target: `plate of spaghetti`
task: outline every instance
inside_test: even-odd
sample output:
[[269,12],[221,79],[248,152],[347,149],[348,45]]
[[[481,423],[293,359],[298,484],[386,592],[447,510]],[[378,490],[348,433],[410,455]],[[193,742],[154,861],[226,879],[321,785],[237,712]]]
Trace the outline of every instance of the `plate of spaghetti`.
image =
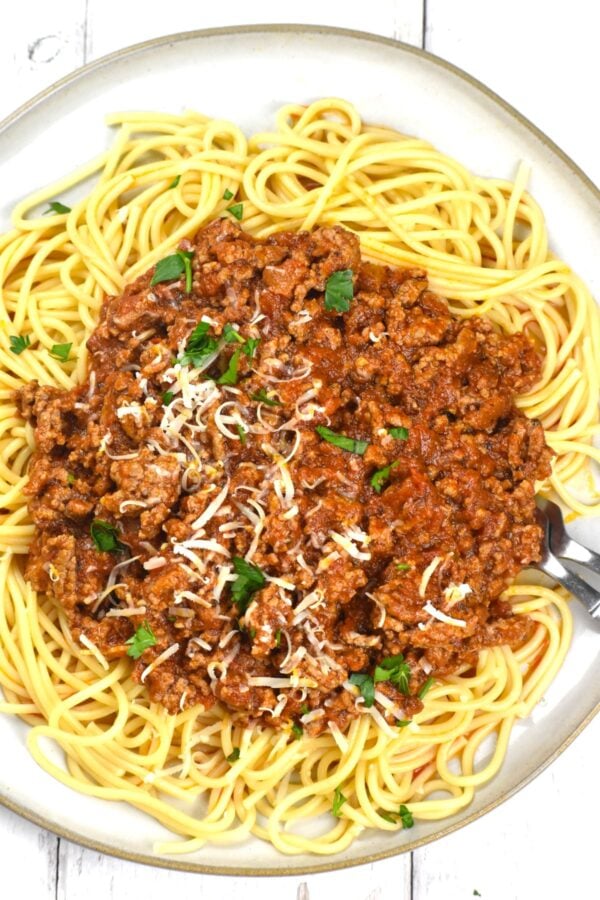
[[579,536],[593,544],[600,497],[596,484],[600,338],[594,229],[600,205],[598,192],[565,156],[501,100],[448,64],[393,41],[329,29],[277,26],[190,33],[149,42],[98,61],[36,98],[3,124],[0,369],[0,552],[0,733],[3,749],[0,801],[49,828],[98,849],[155,864],[203,871],[260,874],[331,869],[401,852],[468,822],[513,793],[561,751],[592,716],[600,703],[598,634],[566,593],[537,572],[543,536],[535,515],[535,493],[559,498]]

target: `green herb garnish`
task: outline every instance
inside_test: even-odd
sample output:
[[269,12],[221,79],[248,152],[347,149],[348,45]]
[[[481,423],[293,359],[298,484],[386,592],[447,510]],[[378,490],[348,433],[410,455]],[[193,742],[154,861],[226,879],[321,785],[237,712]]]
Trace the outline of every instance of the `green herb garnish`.
[[426,695],[434,684],[435,680],[431,675],[426,681],[421,688],[418,693],[418,697],[422,700]]
[[181,178],[181,174],[178,174],[173,180],[170,184],[169,184],[167,189],[170,190],[175,188],[179,185]]
[[281,643],[282,634],[281,629],[278,629],[275,634],[275,647],[279,647]]
[[379,811],[378,814],[381,818],[388,822],[392,824],[397,824],[397,818],[391,813],[384,811]]
[[43,215],[54,214],[66,214],[71,211],[71,207],[64,204],[59,201],[54,201],[49,204],[48,208],[44,211]]
[[412,568],[410,564],[406,563],[395,563],[395,566],[397,570],[402,571],[408,571]]
[[174,395],[173,391],[168,390],[162,394],[161,400],[164,406],[169,406],[173,399]]
[[309,707],[307,703],[303,703],[300,708],[300,711],[302,715],[307,715],[310,711]]
[[147,620],[145,620],[137,629],[132,637],[125,642],[129,647],[127,651],[127,655],[137,660],[143,653],[147,649],[156,645],[157,641],[155,636]]
[[226,757],[226,761],[231,764],[239,760],[240,756],[240,749],[237,747],[235,747],[230,754]]
[[17,336],[11,335],[9,339],[10,341],[10,350],[17,355],[19,355],[32,344],[29,335],[21,336]]
[[226,189],[223,194],[223,199],[227,201],[233,199],[234,195],[234,194],[231,190],[227,189]]
[[63,362],[67,361],[72,347],[72,343],[66,343],[62,344],[54,344],[50,352],[51,356]]
[[374,702],[374,681],[372,676],[367,673],[352,673],[350,676],[349,681],[354,685],[358,687],[364,700],[364,705],[369,708],[373,706]]
[[338,786],[334,792],[334,797],[332,805],[332,813],[334,816],[339,818],[341,814],[341,808],[343,804],[347,802],[347,798],[343,794],[340,788]]
[[233,215],[236,220],[241,221],[243,217],[243,203],[238,203],[228,207],[227,206],[227,211]]
[[260,342],[260,338],[248,338],[246,340],[241,348],[242,352],[250,359],[253,358],[257,347]]
[[228,343],[236,343],[234,342],[244,343],[244,338],[239,333],[230,323],[226,323],[223,329],[222,336],[224,340]]
[[393,685],[397,686],[402,693],[406,695],[409,693],[409,683],[411,672],[409,665],[405,661],[403,654],[399,654],[382,659],[375,668],[374,679],[375,684],[382,681],[390,681]]
[[119,539],[119,532],[115,526],[101,519],[94,519],[90,526],[90,533],[96,549],[102,552],[115,552],[124,549],[124,546]]
[[369,445],[367,441],[351,438],[347,436],[338,434],[334,432],[325,426],[317,426],[315,430],[326,441],[342,449],[362,456],[366,451]]
[[200,322],[194,329],[188,338],[183,355],[175,361],[183,365],[191,365],[197,369],[205,362],[207,358],[215,353],[218,349],[218,343],[214,338],[209,336],[210,325],[205,322]]
[[403,804],[399,807],[399,814],[402,824],[405,829],[412,828],[414,824],[413,816],[409,809]]
[[240,423],[236,423],[236,430],[238,434],[240,441],[241,445],[246,445],[247,441],[247,433]]
[[161,283],[176,280],[180,278],[185,272],[185,288],[187,293],[190,293],[192,288],[192,270],[191,261],[193,257],[193,251],[177,251],[175,254],[165,257],[157,263],[153,277],[151,281],[151,286]]
[[291,731],[295,738],[297,740],[301,739],[303,735],[303,730],[302,726],[298,723],[294,722],[291,727]]
[[236,580],[232,583],[231,592],[233,601],[238,607],[242,615],[245,613],[252,594],[263,587],[266,583],[266,579],[260,568],[248,562],[240,557],[233,557],[232,561],[233,565],[234,571],[237,576]]
[[256,401],[264,404],[271,407],[282,406],[281,401],[274,399],[268,396],[266,391],[263,387],[256,392],[250,395],[250,398]]
[[482,896],[480,892],[478,890],[474,889],[473,892],[473,896],[481,897]]
[[400,440],[407,440],[409,436],[409,432],[407,428],[401,426],[399,427],[393,427],[388,429],[388,433],[394,438]]
[[71,486],[75,483],[75,475],[72,473],[68,473],[66,479],[68,485]]
[[350,302],[353,298],[354,294],[354,290],[352,278],[353,274],[351,269],[336,271],[327,279],[326,284],[324,305],[326,310],[344,313],[350,309]]
[[233,385],[237,384],[239,360],[242,349],[241,347],[236,349],[229,360],[227,368],[223,374],[217,379],[217,384]]
[[397,466],[400,462],[396,461],[389,465],[375,472],[371,478],[371,485],[377,493],[381,493],[385,484],[390,476],[391,470]]
[[397,720],[395,724],[396,724],[398,728],[403,728],[409,725],[411,720]]

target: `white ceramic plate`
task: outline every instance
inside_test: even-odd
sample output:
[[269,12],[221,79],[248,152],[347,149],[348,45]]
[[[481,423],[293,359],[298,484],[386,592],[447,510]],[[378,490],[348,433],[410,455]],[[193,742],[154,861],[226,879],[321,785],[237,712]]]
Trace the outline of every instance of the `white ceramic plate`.
[[[149,109],[175,112],[187,106],[212,116],[231,119],[249,132],[271,128],[275,111],[285,102],[305,102],[331,94],[352,100],[365,118],[423,137],[483,176],[512,177],[518,160],[525,159],[532,165],[531,190],[546,212],[553,248],[600,294],[599,192],[562,152],[503,101],[461,71],[432,56],[387,39],[327,28],[298,26],[259,26],[181,34],[147,42],[106,57],[71,75],[21,108],[0,126],[0,227],[8,226],[10,209],[20,197],[79,166],[106,146],[110,136],[103,120],[106,112],[129,109]],[[531,719],[516,726],[502,773],[478,792],[471,806],[445,822],[418,823],[410,832],[365,834],[340,856],[323,860],[310,856],[282,857],[271,847],[256,840],[239,847],[211,847],[187,857],[159,858],[152,854],[153,840],[168,837],[165,830],[133,808],[78,795],[39,769],[25,749],[26,725],[12,717],[0,716],[0,802],[63,836],[103,851],[148,863],[212,872],[271,874],[327,870],[389,856],[441,836],[491,809],[533,777],[560,752],[600,708],[600,642],[598,632],[577,607],[574,646],[553,685]],[[576,530],[581,538],[599,547],[598,524],[580,521]]]

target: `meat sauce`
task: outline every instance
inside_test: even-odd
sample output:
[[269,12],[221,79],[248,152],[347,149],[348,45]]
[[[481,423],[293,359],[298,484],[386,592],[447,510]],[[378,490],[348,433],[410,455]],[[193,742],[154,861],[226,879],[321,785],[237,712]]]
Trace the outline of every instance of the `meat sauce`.
[[[134,678],[143,680],[152,698],[172,713],[194,704],[223,704],[240,719],[317,734],[333,724],[343,731],[361,711],[379,712],[390,724],[423,708],[419,694],[429,679],[472,668],[482,647],[521,644],[532,632],[531,620],[514,616],[499,596],[522,568],[540,559],[541,532],[534,518],[535,481],[549,476],[551,458],[540,423],[526,419],[512,401],[538,378],[541,363],[525,335],[502,336],[482,317],[453,317],[445,301],[431,292],[423,271],[387,268],[363,262],[356,237],[340,228],[278,234],[257,241],[223,218],[180,245],[192,274],[153,284],[154,269],[104,303],[99,324],[89,340],[89,381],[69,391],[30,383],[18,394],[21,411],[34,426],[37,441],[27,492],[36,530],[26,572],[35,589],[53,595],[66,609],[75,641],[110,660],[131,654],[136,635],[146,634],[132,660]],[[354,298],[339,303],[333,287],[352,282]],[[100,549],[97,528],[114,537],[112,549]]]

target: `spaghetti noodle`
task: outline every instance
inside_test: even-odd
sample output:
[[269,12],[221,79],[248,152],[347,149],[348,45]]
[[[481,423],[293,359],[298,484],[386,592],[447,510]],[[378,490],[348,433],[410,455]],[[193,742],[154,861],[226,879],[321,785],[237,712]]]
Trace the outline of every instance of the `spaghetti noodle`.
[[[539,385],[516,402],[529,416],[541,419],[548,444],[557,454],[549,484],[576,513],[600,512],[600,502],[587,503],[586,464],[600,457],[591,440],[598,430],[600,322],[595,304],[579,278],[549,253],[543,214],[525,191],[526,171],[521,167],[514,183],[478,178],[426,143],[381,127],[365,126],[350,103],[331,99],[279,111],[276,132],[245,137],[235,126],[190,112],[179,116],[133,113],[108,119],[120,128],[112,148],[81,170],[21,202],[14,211],[12,231],[0,239],[3,329],[0,333],[0,475],[3,495],[0,528],[2,604],[0,610],[0,678],[5,698],[0,710],[22,716],[31,726],[27,746],[41,766],[69,786],[98,797],[123,800],[149,814],[180,837],[157,848],[161,853],[186,853],[209,843],[232,843],[254,833],[284,852],[330,854],[344,849],[366,827],[395,830],[410,823],[398,808],[407,808],[415,819],[441,819],[468,805],[477,786],[489,780],[502,764],[514,720],[527,716],[557,672],[570,644],[571,620],[564,592],[538,584],[515,584],[504,593],[518,615],[530,616],[537,627],[518,651],[502,647],[481,650],[475,673],[467,669],[436,683],[426,696],[424,709],[399,731],[366,715],[354,721],[345,734],[335,731],[300,739],[268,728],[238,726],[225,709],[193,707],[169,716],[132,677],[127,659],[108,664],[92,645],[82,648],[71,637],[65,611],[53,600],[36,595],[24,579],[21,563],[35,532],[22,494],[33,444],[32,430],[19,418],[12,393],[31,379],[65,388],[86,380],[86,346],[105,294],[116,294],[209,220],[227,213],[230,193],[241,200],[244,230],[257,237],[335,223],[357,233],[364,257],[396,266],[422,266],[457,316],[486,315],[501,331],[529,334],[545,360]],[[44,751],[44,738],[50,738],[64,749],[66,768],[58,767]],[[41,204],[73,195],[72,209],[55,203],[52,216],[39,215]],[[64,362],[51,354],[57,344],[72,344],[70,359]],[[21,353],[10,352],[13,335],[31,336]],[[170,799],[187,801],[186,813]]]

